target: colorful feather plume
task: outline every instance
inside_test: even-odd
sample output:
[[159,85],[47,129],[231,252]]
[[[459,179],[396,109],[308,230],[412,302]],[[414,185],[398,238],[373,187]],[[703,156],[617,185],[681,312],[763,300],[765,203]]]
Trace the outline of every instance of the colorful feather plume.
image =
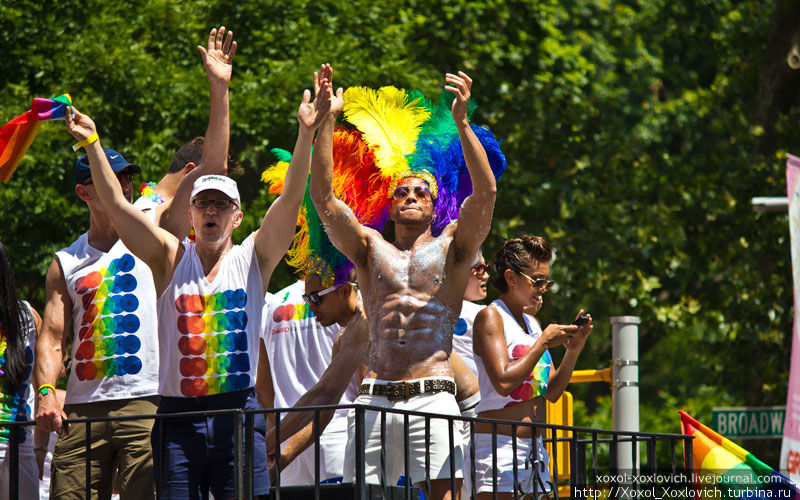
[[[436,236],[451,222],[457,218],[461,204],[472,193],[472,185],[451,109],[453,96],[446,90],[434,105],[419,91],[384,87],[378,90],[361,87],[353,87],[344,92],[344,117],[355,129],[339,127],[334,131],[333,148],[333,191],[350,209],[361,224],[382,231],[389,219],[392,187],[405,177],[421,177],[429,183],[435,198],[432,232]],[[302,276],[318,272],[325,287],[346,282],[353,264],[333,246],[310,199],[307,187],[298,218],[299,228],[286,259]],[[485,150],[495,178],[499,179],[507,165],[498,141],[487,128],[470,125]],[[283,150],[272,150],[278,161],[262,173],[262,180],[269,185],[269,193],[280,194],[291,155]],[[471,101],[468,112],[469,117],[476,107]]]
[[414,153],[419,132],[430,116],[430,111],[421,98],[394,87],[383,87],[377,91],[364,87],[351,87],[344,93],[344,118],[362,132],[364,141],[374,150],[375,162],[382,175],[392,177],[395,173],[408,169],[406,156]]
[[261,180],[268,185],[270,194],[279,194],[283,191],[284,180],[291,160],[292,154],[285,150],[278,148],[273,148],[271,151],[278,161],[262,173]]

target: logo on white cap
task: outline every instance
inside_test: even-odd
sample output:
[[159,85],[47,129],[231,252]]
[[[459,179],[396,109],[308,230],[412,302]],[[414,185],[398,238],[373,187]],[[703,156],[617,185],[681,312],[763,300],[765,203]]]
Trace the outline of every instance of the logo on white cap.
[[216,190],[221,192],[233,200],[241,207],[240,197],[237,185],[235,181],[229,177],[216,175],[206,175],[200,177],[195,181],[191,195],[193,199],[199,192],[210,190]]

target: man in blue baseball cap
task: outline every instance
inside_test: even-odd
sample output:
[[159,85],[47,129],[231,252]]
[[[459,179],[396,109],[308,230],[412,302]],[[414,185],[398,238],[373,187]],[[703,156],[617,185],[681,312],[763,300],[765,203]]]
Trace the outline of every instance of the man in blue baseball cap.
[[[39,385],[36,396],[39,402],[38,422],[49,430],[60,431],[62,416],[72,419],[156,413],[158,402],[158,350],[156,296],[151,270],[125,247],[112,224],[111,214],[101,201],[93,184],[88,158],[86,153],[76,161],[73,179],[77,196],[89,207],[89,229],[70,245],[57,252],[47,274],[45,319],[35,360],[35,369]],[[91,473],[93,497],[108,498],[118,462],[121,491],[125,492],[124,498],[155,498],[155,490],[150,439],[152,421],[133,420],[114,423],[94,423],[91,427],[92,468]],[[55,498],[80,498],[85,492],[85,452],[86,438],[84,426],[79,424],[72,432],[62,434],[57,442],[52,467],[51,486]],[[133,201],[133,176],[141,172],[141,167],[129,162],[117,151],[105,147],[103,151],[128,203]],[[61,364],[62,339],[69,336],[69,324],[73,324],[72,360],[64,407],[57,403],[53,387]]]
[[[138,165],[130,163],[118,152],[109,148],[102,148],[115,174],[119,177],[121,173],[128,176],[141,173],[142,171]],[[91,172],[88,159],[88,155],[85,154],[77,160],[75,167],[74,178],[75,184],[91,185]]]

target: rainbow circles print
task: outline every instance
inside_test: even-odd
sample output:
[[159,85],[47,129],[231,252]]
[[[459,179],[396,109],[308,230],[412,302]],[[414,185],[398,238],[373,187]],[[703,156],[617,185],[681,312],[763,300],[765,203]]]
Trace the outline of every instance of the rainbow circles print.
[[136,277],[131,273],[136,265],[132,255],[126,254],[111,261],[107,267],[92,271],[74,281],[75,292],[80,295],[84,311],[78,329],[78,343],[75,353],[75,372],[79,380],[92,380],[138,373],[142,366],[141,359],[136,355],[141,348],[141,341],[136,335],[142,323],[136,312],[139,308],[139,300],[135,292],[138,285]]
[[180,389],[182,394],[187,397],[193,397],[224,393],[245,389],[251,386],[250,372],[252,368],[248,351],[248,339],[247,335],[248,317],[244,309],[247,303],[247,296],[244,288],[216,293],[212,295],[182,294],[175,301],[176,310],[179,314],[176,326],[180,335],[178,342],[178,349],[181,355],[178,367],[181,378]]
[[142,367],[142,363],[139,357],[135,356],[118,356],[100,360],[96,359],[93,361],[77,363],[74,368],[78,379],[82,381],[115,376],[132,375],[139,373]]
[[[0,422],[21,422],[32,419],[31,409],[27,403],[27,396],[30,390],[30,377],[33,366],[33,349],[28,345],[25,350],[25,357],[26,363],[24,381],[16,389],[12,388],[8,380],[0,375]],[[0,342],[0,370],[5,369],[5,356],[6,342],[3,338]],[[29,433],[24,426],[17,428],[19,442],[24,443]],[[8,441],[10,437],[10,428],[0,428],[0,441]],[[3,333],[0,329],[0,337]]]

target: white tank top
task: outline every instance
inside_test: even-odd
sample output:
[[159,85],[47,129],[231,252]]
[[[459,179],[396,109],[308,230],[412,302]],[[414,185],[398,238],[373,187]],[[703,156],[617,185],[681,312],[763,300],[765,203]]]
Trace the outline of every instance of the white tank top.
[[[542,395],[546,392],[552,359],[546,349],[529,376],[507,396],[500,395],[494,388],[480,357],[476,356],[481,401],[475,409],[478,413],[510,406],[521,403]],[[542,332],[541,328],[532,316],[524,315],[529,336],[519,325],[503,301],[497,298],[492,304],[501,315],[503,322],[504,333],[509,361],[513,361],[519,359],[530,350]]]
[[478,375],[473,348],[473,335],[472,331],[475,315],[486,306],[467,301],[463,301],[461,313],[456,325],[453,338],[453,348],[473,373],[477,376]]
[[161,363],[159,392],[162,396],[177,397],[199,397],[248,389],[255,384],[258,355],[259,328],[265,295],[252,234],[240,245],[235,245],[225,254],[213,282],[208,283],[194,244],[184,243],[185,252],[163,294],[158,298],[159,328]]
[[[21,301],[24,306],[21,310],[25,316],[25,323],[21,326],[25,341],[24,351],[26,364],[24,380],[14,390],[4,375],[0,375],[0,422],[22,422],[32,420],[33,415],[32,410],[34,403],[34,391],[31,385],[31,375],[33,367],[36,333],[31,307],[27,302]],[[33,445],[32,435],[33,426],[24,426],[20,435],[20,445],[31,449]],[[5,352],[7,345],[6,338],[0,334],[0,372],[4,371],[6,365]],[[10,436],[10,428],[0,428],[0,442],[8,441]]]
[[86,232],[70,246],[57,252],[72,304],[73,328],[74,332],[71,368],[67,388],[66,404],[73,404],[156,395],[158,384],[158,346],[155,290],[151,272],[147,265],[132,254],[119,239],[106,254],[89,245]]
[[[274,407],[279,408],[287,408],[292,406],[309,390],[318,382],[331,360],[333,343],[340,330],[339,325],[335,323],[327,327],[321,326],[308,306],[302,298],[305,288],[304,281],[298,281],[276,293],[265,309],[264,324],[262,334],[269,361],[274,390]],[[338,404],[346,404],[352,402],[358,391],[353,378]],[[346,425],[347,410],[338,410],[326,430]]]

